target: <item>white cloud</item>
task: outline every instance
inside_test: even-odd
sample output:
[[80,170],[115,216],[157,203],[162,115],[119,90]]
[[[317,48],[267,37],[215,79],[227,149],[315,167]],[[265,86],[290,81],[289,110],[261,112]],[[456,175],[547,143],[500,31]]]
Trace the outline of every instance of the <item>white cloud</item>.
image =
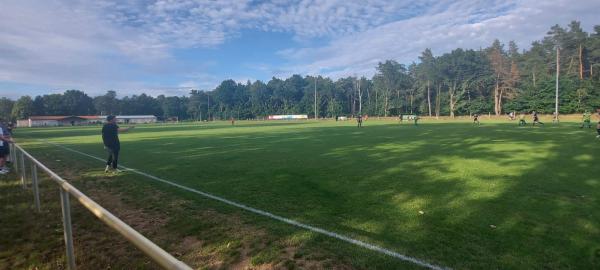
[[190,48],[218,46],[244,29],[256,29],[291,32],[299,38],[318,37],[332,37],[363,30],[399,15],[398,10],[393,10],[388,7],[410,6],[409,2],[396,1],[393,6],[379,0],[370,2],[333,0],[288,2],[275,0],[257,3],[247,0],[198,1],[186,0],[129,1],[105,0],[92,1],[74,0],[50,1],[4,0],[0,9],[0,52],[3,56],[0,60],[0,81],[16,83],[41,84],[61,88],[82,88],[94,92],[101,92],[107,89],[144,86],[144,81],[138,77],[181,72],[184,67],[173,58],[172,50],[178,48]]
[[597,22],[597,12],[600,8],[600,1],[582,1],[576,4],[567,1],[559,0],[557,1],[458,1],[447,5],[443,3],[437,8],[433,7],[425,14],[407,19],[391,22],[361,32],[348,35],[334,40],[322,47],[293,48],[280,51],[279,54],[287,58],[290,64],[279,72],[281,76],[297,73],[310,74],[321,73],[335,78],[357,74],[374,75],[376,63],[390,58],[406,64],[416,60],[424,48],[431,48],[438,55],[459,47],[476,49],[488,46],[497,38],[505,42],[513,40],[522,48],[527,48],[532,41],[541,39],[553,24],[567,25],[571,20],[580,20],[587,30],[591,30],[592,24]]
[[[285,1],[221,0],[217,1],[197,0],[135,0],[131,1],[103,0],[90,1],[80,0],[3,0],[0,10],[0,82],[47,85],[49,89],[63,89],[78,88],[94,93],[101,93],[108,89],[120,90],[124,93],[135,93],[141,90],[157,93],[183,93],[190,88],[210,89],[226,78],[212,74],[210,65],[191,64],[176,57],[173,50],[217,47],[249,30],[291,33],[300,44],[327,44],[322,46],[301,48],[293,47],[276,53],[288,61],[279,65],[271,63],[254,67],[264,74],[269,70],[275,76],[286,76],[293,73],[310,74],[319,73],[335,77],[350,75],[371,75],[378,61],[393,59],[406,63],[415,60],[423,49],[429,47],[438,55],[457,47],[476,48],[487,46],[495,37],[505,41],[513,39],[522,47],[526,47],[532,40],[541,38],[550,26],[556,23],[565,24],[573,19],[580,20],[588,28],[597,21],[597,12],[600,8],[600,1],[579,1],[575,4],[565,0],[534,1],[500,0],[474,1],[426,0],[422,1],[348,0],[309,0]],[[227,77],[249,78],[254,76],[238,72]],[[172,85],[162,85],[160,78],[177,82]]]

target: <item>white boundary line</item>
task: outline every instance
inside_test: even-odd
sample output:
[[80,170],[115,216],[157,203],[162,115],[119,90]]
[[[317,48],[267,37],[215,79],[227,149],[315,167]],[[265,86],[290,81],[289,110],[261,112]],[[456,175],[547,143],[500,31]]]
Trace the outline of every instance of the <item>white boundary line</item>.
[[[333,232],[306,224],[261,210],[214,195],[175,183],[126,166],[119,165],[119,167],[154,180],[212,199],[263,216],[271,218],[288,224],[321,234],[371,250],[380,253],[427,268],[435,270],[440,270],[451,269],[449,268],[443,267],[425,262],[421,260],[389,250],[385,248],[381,247],[358,240]],[[104,162],[106,161],[96,156],[90,155],[86,153],[78,151],[62,145],[42,140],[44,142],[87,157]]]

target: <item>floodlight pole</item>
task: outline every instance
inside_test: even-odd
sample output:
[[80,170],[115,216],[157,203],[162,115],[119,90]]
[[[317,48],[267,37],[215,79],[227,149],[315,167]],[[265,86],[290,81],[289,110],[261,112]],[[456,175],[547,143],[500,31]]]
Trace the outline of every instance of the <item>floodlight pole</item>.
[[559,78],[560,68],[559,55],[560,53],[558,45],[556,48],[556,75],[555,94],[555,111],[556,123],[560,122],[559,121],[559,111],[558,113],[559,105]]
[[315,120],[319,119],[317,117],[317,76],[315,76],[314,87],[314,106]]
[[358,86],[359,102],[359,115],[362,115],[362,100],[361,83],[361,79],[358,79],[357,86]]

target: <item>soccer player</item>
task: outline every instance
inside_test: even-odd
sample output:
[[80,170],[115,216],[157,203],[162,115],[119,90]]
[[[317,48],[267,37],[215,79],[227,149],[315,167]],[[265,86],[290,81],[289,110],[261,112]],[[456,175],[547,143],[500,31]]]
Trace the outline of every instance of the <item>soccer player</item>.
[[414,125],[417,126],[418,126],[418,120],[420,119],[418,115],[419,114],[414,114]]
[[586,124],[588,128],[591,128],[591,113],[590,115],[589,111],[585,111],[583,115],[583,121],[581,126],[579,127],[582,128],[583,128]]
[[519,126],[526,126],[525,115],[525,113],[521,113],[519,117]]
[[108,153],[109,154],[107,160],[106,165],[105,172],[113,171],[118,173],[121,170],[118,170],[118,160],[120,149],[120,143],[118,135],[119,132],[127,132],[135,127],[121,128],[116,124],[116,117],[113,115],[109,115],[107,118],[107,123],[105,123],[102,129],[102,137],[104,146]]
[[478,114],[474,114],[473,117],[473,123],[477,125],[478,126],[480,126],[479,116]]
[[358,115],[357,118],[357,124],[360,129],[362,126],[363,118],[362,120],[362,115]]
[[532,112],[533,116],[533,125],[534,127],[536,123],[540,125],[544,125],[544,123],[540,122],[539,119],[538,115],[536,111],[534,111]]

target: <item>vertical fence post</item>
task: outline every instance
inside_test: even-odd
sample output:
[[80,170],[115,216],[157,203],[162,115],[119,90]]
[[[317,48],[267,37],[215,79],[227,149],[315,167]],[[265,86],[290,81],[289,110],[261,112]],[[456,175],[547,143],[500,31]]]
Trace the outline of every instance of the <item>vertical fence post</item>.
[[11,160],[11,161],[16,172],[17,173],[19,173],[19,163],[17,159],[17,154],[18,148],[13,145],[12,153],[13,157]]
[[7,144],[9,145],[9,149],[10,153],[8,159],[11,163],[11,165],[12,165],[14,161],[13,162],[14,149],[13,145],[11,143]]
[[31,167],[32,182],[32,186],[34,198],[34,202],[36,210],[39,214],[41,212],[40,207],[39,188],[38,183],[37,166],[36,164],[32,162]]
[[67,265],[69,270],[74,270],[76,269],[74,253],[72,233],[71,217],[70,210],[69,193],[61,187],[60,188],[61,203],[63,218],[64,236],[66,248],[66,253]]
[[20,167],[19,169],[21,173],[21,181],[23,189],[27,188],[26,187],[25,179],[26,179],[25,161],[24,155],[22,150],[21,152],[20,150]]

